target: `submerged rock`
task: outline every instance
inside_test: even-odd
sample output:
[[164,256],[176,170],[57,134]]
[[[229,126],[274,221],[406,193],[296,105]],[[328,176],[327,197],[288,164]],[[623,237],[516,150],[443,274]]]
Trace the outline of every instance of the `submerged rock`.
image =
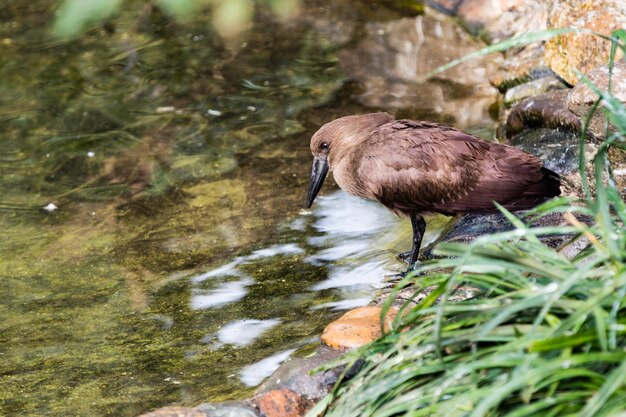
[[[590,33],[573,32],[554,37],[546,42],[545,51],[545,59],[549,66],[569,83],[575,85],[578,81],[575,70],[586,73],[599,65],[605,64],[609,60],[610,42]],[[584,29],[605,35],[610,35],[612,31],[626,27],[626,3],[622,0],[554,0],[548,18],[548,28],[571,28]]]

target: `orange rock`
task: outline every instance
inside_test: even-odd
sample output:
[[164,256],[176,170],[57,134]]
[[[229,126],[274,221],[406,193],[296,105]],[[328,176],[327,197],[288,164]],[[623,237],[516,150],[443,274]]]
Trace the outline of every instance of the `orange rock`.
[[253,401],[261,412],[266,417],[300,417],[305,415],[313,405],[313,403],[299,394],[289,389],[283,388],[284,389],[273,390],[256,397]]
[[[352,349],[371,342],[381,336],[380,316],[382,307],[372,306],[358,308],[350,311],[337,320],[329,324],[325,329],[322,335],[322,343],[333,348],[340,349]],[[397,313],[397,309],[391,308],[387,316],[385,322],[385,329],[388,329],[391,322]]]
[[[608,63],[610,47],[610,42],[589,33],[568,33],[551,39],[546,42],[544,58],[551,69],[574,86],[578,81],[574,70],[586,73],[598,66]],[[623,0],[555,0],[548,18],[548,28],[572,28],[588,29],[608,36],[612,31],[626,26],[626,6]]]
[[145,414],[143,414],[139,417],[206,417],[206,414],[200,411],[196,410],[192,408],[184,407],[164,407]]

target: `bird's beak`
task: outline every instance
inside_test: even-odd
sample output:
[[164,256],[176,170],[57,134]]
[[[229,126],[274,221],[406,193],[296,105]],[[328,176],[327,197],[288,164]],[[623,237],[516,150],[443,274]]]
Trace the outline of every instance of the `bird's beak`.
[[306,204],[306,208],[310,208],[316,196],[321,188],[328,171],[328,162],[326,157],[315,156],[313,161],[310,179]]

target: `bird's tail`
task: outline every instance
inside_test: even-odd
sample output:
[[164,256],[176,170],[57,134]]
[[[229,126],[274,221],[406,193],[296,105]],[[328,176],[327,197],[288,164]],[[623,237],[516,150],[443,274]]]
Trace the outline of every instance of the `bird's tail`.
[[[541,181],[537,185],[529,188],[529,192],[531,190],[534,192],[538,193],[547,198],[555,197],[561,195],[561,180],[559,175],[553,171],[542,166],[541,170],[544,175]],[[536,187],[536,190],[532,190],[534,187]]]
[[559,196],[561,193],[561,183],[560,176],[556,173],[546,168],[541,168],[541,172],[544,174],[541,180],[531,185],[516,199],[503,205],[508,209],[513,211],[520,210],[526,210],[534,207],[544,202],[553,197]]

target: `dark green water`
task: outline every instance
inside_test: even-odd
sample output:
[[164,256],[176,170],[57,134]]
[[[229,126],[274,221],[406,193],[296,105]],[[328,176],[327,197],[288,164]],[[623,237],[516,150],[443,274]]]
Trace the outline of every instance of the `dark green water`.
[[[362,86],[350,81],[339,67],[337,51],[350,46],[337,44],[320,23],[332,15],[358,29],[373,16],[398,17],[395,12],[347,2],[318,3],[295,24],[285,24],[260,9],[246,38],[234,48],[223,45],[211,30],[208,13],[178,25],[139,2],[129,2],[121,15],[77,41],[61,43],[48,34],[55,1],[14,1],[0,9],[0,318],[0,415],[133,416],[167,404],[195,405],[202,402],[242,398],[283,358],[316,343],[323,327],[343,309],[366,304],[385,273],[402,268],[393,256],[409,244],[408,226],[374,204],[352,199],[329,188],[312,212],[302,210],[310,160],[307,141],[317,127],[336,116],[372,110],[355,102]],[[404,113],[419,114],[419,109],[404,109]]]

